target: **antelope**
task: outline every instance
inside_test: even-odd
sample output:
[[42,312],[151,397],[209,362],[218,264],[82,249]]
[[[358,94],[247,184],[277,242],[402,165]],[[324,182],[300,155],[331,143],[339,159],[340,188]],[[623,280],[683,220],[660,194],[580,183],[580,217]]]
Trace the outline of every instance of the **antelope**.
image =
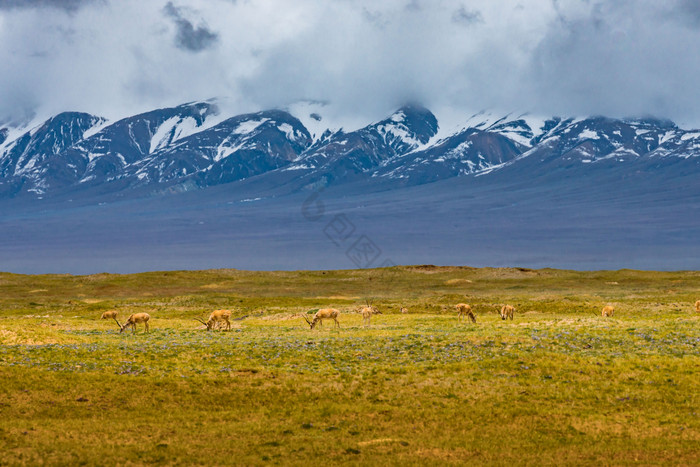
[[315,314],[311,322],[305,315],[301,315],[310,326],[310,329],[314,329],[317,323],[321,323],[319,327],[322,327],[322,323],[324,319],[333,319],[335,323],[336,327],[340,327],[337,319],[340,313],[339,310],[331,308],[327,308],[318,310]]
[[362,314],[363,318],[363,324],[370,326],[371,314],[382,314],[377,308],[373,306],[368,303],[366,306],[361,306],[357,311]]
[[106,319],[113,318],[120,328],[121,328],[121,326],[117,320],[117,317],[118,313],[115,309],[110,311],[106,311],[101,315],[101,319]]
[[403,315],[404,314],[408,312],[408,308],[404,307],[400,307],[400,311]]
[[458,313],[458,323],[463,315],[469,318],[474,323],[476,323],[476,319],[474,314],[470,305],[464,303],[460,303],[454,306]]
[[612,317],[614,314],[614,307],[610,305],[607,305],[603,307],[602,312],[602,317]]
[[118,315],[118,312],[114,310],[110,311],[106,311],[101,315],[101,319],[110,319],[108,318],[116,319]]
[[206,322],[198,318],[194,318],[203,324],[207,327],[207,331],[209,331],[216,328],[219,323],[225,323],[227,331],[231,329],[231,324],[229,320],[231,315],[231,311],[222,309],[213,311]]
[[[150,315],[147,313],[137,313],[129,316],[127,320],[124,325],[120,325],[120,333],[124,332],[125,329],[130,326],[132,327],[132,332],[136,332],[136,323],[143,323],[145,326],[145,331],[149,333],[149,325]],[[118,326],[119,324],[118,320],[117,322]]]
[[505,305],[501,308],[500,313],[500,315],[502,319],[502,320],[506,320],[508,318],[513,319],[515,309],[513,306],[509,305]]
[[700,300],[699,300],[695,302],[695,308],[696,312],[700,312]]

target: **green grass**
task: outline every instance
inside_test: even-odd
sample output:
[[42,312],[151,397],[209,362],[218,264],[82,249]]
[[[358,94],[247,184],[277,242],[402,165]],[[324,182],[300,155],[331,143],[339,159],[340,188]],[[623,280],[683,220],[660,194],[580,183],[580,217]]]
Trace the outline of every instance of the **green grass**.
[[[550,270],[445,268],[425,266],[355,271],[279,272],[210,271],[80,276],[25,276],[0,273],[0,465],[71,464],[307,464],[311,463],[404,465],[427,464],[700,464],[700,316],[691,306],[700,296],[700,272],[581,272]],[[149,311],[152,331],[120,334],[114,322],[98,320],[106,309],[119,309],[121,322],[130,312]],[[343,310],[338,331],[328,323],[313,332],[297,314],[329,305]],[[215,308],[229,308],[237,318],[231,332],[207,332],[192,317],[202,317]],[[374,316],[368,329],[351,309],[369,298],[384,314]],[[479,323],[458,324],[452,306],[460,301],[472,304]],[[496,312],[504,302],[517,306],[515,321],[501,321]],[[599,317],[603,304],[615,304],[614,318]],[[401,305],[409,307],[409,314],[397,314]]]

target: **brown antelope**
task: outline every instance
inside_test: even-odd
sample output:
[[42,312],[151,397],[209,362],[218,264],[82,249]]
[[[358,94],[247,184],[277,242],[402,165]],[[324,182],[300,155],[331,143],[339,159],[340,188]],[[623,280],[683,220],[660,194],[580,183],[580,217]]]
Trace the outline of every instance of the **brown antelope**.
[[121,329],[121,326],[117,320],[118,311],[114,310],[110,310],[112,311],[106,311],[101,315],[101,319],[114,319],[117,324]]
[[506,320],[508,318],[513,319],[515,309],[513,306],[509,305],[505,305],[501,308],[500,313],[500,315],[502,319],[502,320]]
[[610,305],[607,305],[603,307],[602,312],[602,317],[612,317],[614,314],[614,307]]
[[695,302],[695,308],[696,312],[700,312],[700,300],[699,300]]
[[318,310],[315,314],[311,322],[305,315],[301,315],[310,326],[310,329],[314,329],[315,325],[319,323],[319,327],[322,327],[322,323],[324,319],[330,319],[334,320],[336,327],[340,327],[337,319],[340,313],[339,310],[331,308],[327,308]]
[[458,323],[463,316],[468,317],[474,323],[476,323],[476,319],[474,314],[470,305],[464,303],[460,303],[454,306],[458,313]]
[[406,314],[408,312],[408,308],[404,307],[400,307],[400,311],[402,314]]
[[114,310],[110,310],[112,311],[106,311],[101,315],[101,319],[116,319],[118,315],[118,312]]
[[149,325],[148,323],[150,319],[150,315],[147,313],[137,313],[129,316],[127,320],[124,325],[120,325],[120,334],[128,327],[132,327],[132,332],[136,333],[135,332],[137,323],[143,323],[145,326],[145,331],[149,333]]
[[368,303],[366,306],[359,307],[357,311],[362,314],[363,319],[363,323],[367,326],[371,324],[370,322],[372,314],[382,314],[377,308],[373,306]]
[[210,315],[206,322],[198,318],[194,318],[203,324],[207,327],[207,331],[209,331],[216,328],[219,323],[226,325],[226,329],[229,330],[231,329],[231,325],[230,320],[231,312],[228,310],[214,310]]

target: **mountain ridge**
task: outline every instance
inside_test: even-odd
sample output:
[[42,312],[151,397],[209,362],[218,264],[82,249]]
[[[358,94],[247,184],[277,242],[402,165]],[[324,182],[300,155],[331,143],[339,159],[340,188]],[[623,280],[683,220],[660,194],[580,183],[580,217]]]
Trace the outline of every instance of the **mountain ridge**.
[[[42,199],[69,193],[73,196],[157,196],[255,179],[269,187],[277,187],[280,195],[357,183],[376,184],[386,189],[408,185],[418,185],[455,177],[487,177],[509,166],[519,166],[522,176],[539,177],[556,171],[582,177],[594,172],[590,167],[609,163],[629,164],[640,159],[654,159],[647,166],[657,164],[684,165],[676,158],[689,161],[687,170],[695,170],[692,162],[700,153],[700,130],[681,130],[673,122],[659,119],[615,119],[606,117],[537,119],[526,114],[499,115],[481,112],[465,118],[462,127],[439,138],[439,120],[430,110],[416,103],[403,106],[384,119],[350,132],[328,129],[320,136],[310,132],[299,118],[284,110],[271,110],[232,116],[224,115],[215,101],[211,100],[149,111],[112,122],[87,113],[65,112],[52,117],[40,126],[11,137],[9,129],[0,129],[0,198]],[[323,122],[321,114],[303,115],[305,121]]]

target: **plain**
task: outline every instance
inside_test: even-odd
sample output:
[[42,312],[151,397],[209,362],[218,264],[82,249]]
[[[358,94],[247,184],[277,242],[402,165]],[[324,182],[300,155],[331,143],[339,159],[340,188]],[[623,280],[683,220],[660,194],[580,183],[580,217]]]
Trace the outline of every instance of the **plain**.
[[[486,463],[491,464],[698,464],[700,435],[700,315],[692,306],[700,296],[700,272],[574,271],[425,266],[364,270],[277,272],[227,270],[158,272],[131,275],[39,276],[0,274],[0,464],[273,464],[298,465],[316,462],[393,465]],[[113,320],[99,320],[103,311],[117,310],[122,323],[130,313],[149,312],[151,332],[120,332]],[[326,307],[340,308],[340,330],[329,324],[311,331],[301,315]],[[208,331],[195,318],[205,319],[214,308],[232,310],[232,331]],[[355,309],[369,299],[381,312],[365,327]],[[470,303],[478,322],[458,322],[454,304]],[[505,303],[516,307],[514,320],[502,321],[498,313]],[[607,304],[616,306],[613,318],[601,318],[600,310]]]

